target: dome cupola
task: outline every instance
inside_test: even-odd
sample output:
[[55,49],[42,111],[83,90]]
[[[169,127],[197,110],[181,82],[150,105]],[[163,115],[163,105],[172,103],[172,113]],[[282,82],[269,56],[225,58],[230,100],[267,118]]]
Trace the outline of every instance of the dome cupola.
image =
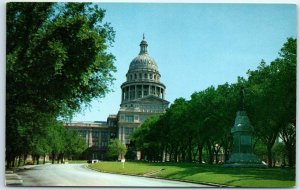
[[143,54],[147,54],[147,47],[148,45],[146,41],[145,42],[145,37],[143,33],[143,39],[140,44],[140,49],[141,47],[139,55]]
[[154,59],[149,56],[147,49],[148,45],[147,41],[145,41],[145,37],[143,34],[143,38],[140,44],[140,51],[139,55],[132,60],[129,67],[129,71],[140,69],[152,70],[157,71],[158,69],[157,65]]

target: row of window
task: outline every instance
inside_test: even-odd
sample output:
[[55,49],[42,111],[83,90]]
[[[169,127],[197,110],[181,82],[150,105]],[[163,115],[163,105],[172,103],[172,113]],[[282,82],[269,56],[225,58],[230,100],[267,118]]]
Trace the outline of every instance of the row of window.
[[[93,131],[92,134],[92,139],[99,139],[100,136],[101,138],[101,139],[105,141],[106,140],[108,140],[110,136],[110,132],[103,131],[99,132],[101,131]],[[82,130],[78,130],[77,132],[79,136],[83,137],[85,140],[87,137],[88,131]]]
[[123,113],[120,117],[120,120],[124,122],[131,122],[138,121],[139,118],[138,115],[133,116],[135,115],[123,115]]
[[124,133],[125,135],[129,135],[133,133],[134,129],[135,128],[124,128]]
[[94,132],[93,130],[92,135],[94,137],[100,137],[101,134],[101,138],[107,138],[105,137],[109,136],[110,132],[104,132],[96,131]]
[[[156,105],[148,105],[132,104],[125,104],[124,107],[133,108],[138,108],[142,110],[162,110],[162,111],[167,108],[166,106]],[[122,120],[122,116],[121,114],[121,118]],[[136,120],[139,118],[135,119]]]
[[158,74],[154,74],[150,73],[151,74],[146,73],[142,74],[143,73],[134,73],[136,74],[131,74],[127,75],[127,81],[130,81],[140,79],[146,79],[155,80],[159,81],[159,76]]
[[134,122],[134,116],[132,115],[125,115],[123,120],[127,122]]
[[107,141],[103,141],[101,142],[93,142],[92,146],[93,144],[93,146],[97,146],[100,147],[98,146],[103,147],[107,147],[108,146],[108,142]]
[[[143,115],[125,115],[121,114],[120,117],[120,121],[125,122],[133,123],[134,122],[142,122],[146,120],[149,116]],[[149,109],[141,108],[139,109],[143,112],[157,113],[161,113],[165,110],[161,107],[157,107],[156,109]]]

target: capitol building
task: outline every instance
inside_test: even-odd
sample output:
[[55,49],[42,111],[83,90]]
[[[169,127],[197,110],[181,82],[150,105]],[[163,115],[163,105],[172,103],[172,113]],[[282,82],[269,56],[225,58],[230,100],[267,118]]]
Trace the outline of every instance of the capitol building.
[[66,123],[65,127],[70,130],[74,130],[85,139],[89,149],[86,154],[86,159],[105,159],[105,153],[110,140],[113,138],[118,138],[123,144],[130,145],[130,136],[136,128],[138,128],[148,117],[155,115],[159,115],[165,112],[165,111],[170,103],[165,99],[165,93],[166,87],[160,80],[161,76],[158,70],[158,67],[155,61],[148,53],[148,44],[143,34],[143,38],[140,44],[140,52],[131,62],[127,73],[126,74],[126,81],[121,86],[122,91],[120,108],[117,114],[108,115],[107,121],[95,122],[82,122]]

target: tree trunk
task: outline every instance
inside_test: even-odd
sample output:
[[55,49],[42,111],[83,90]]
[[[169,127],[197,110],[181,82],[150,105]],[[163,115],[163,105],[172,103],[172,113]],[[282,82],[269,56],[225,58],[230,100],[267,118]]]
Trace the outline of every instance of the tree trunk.
[[6,155],[6,160],[7,164],[6,162],[6,167],[8,170],[11,166],[11,154],[9,153],[7,154]]
[[208,145],[206,146],[208,151],[209,155],[208,163],[211,164],[213,164],[213,151],[211,145],[212,144],[208,141],[206,144]]
[[270,167],[271,169],[272,165],[272,145],[268,144],[267,149],[268,163],[268,167]]
[[61,163],[64,163],[64,153],[61,153]]
[[55,158],[55,154],[56,153],[52,152],[52,164],[54,164]]
[[295,165],[295,153],[293,148],[288,148],[287,152],[288,160],[288,166],[290,167],[294,167]]
[[60,154],[61,156],[60,152],[57,156],[57,164],[59,164],[60,158]]
[[32,164],[35,165],[35,155],[32,155]]
[[27,153],[24,154],[24,158],[23,161],[24,159],[23,164],[24,166],[26,163],[27,157]]
[[[6,161],[6,166],[4,167],[7,169],[9,168],[9,156],[6,154],[5,162]],[[7,152],[6,152],[7,153]]]
[[197,147],[195,151],[191,151],[193,152],[193,157],[192,161],[195,162],[198,160],[196,158],[198,153],[198,149]]
[[290,167],[294,167],[295,165],[296,147],[296,123],[294,122],[289,123],[285,124],[280,133],[283,140],[286,148],[286,152],[288,161],[288,166]]
[[38,154],[36,157],[37,165],[39,165],[39,160],[40,156]]
[[186,149],[182,147],[181,148],[181,152],[180,150],[181,154],[181,162],[184,162],[186,158]]
[[175,147],[174,156],[174,161],[177,162],[178,162],[178,149],[179,148]]
[[294,167],[295,165],[295,155],[296,157],[295,147],[293,143],[292,144],[291,140],[287,139],[283,139],[286,141],[284,141],[286,148],[287,157],[288,161],[288,166],[290,167]]
[[218,152],[217,150],[215,153],[215,159],[217,165],[219,163]]
[[283,153],[282,156],[282,162],[281,166],[284,167],[286,166],[286,159],[285,161],[286,157],[285,153]]
[[224,149],[224,163],[226,163],[229,159],[229,151],[227,147],[225,148]]
[[[272,154],[272,148],[274,144],[279,132],[277,131],[273,131],[273,132],[266,140],[267,149],[268,163],[268,167],[272,167],[272,159],[273,161]],[[279,130],[279,129],[280,128],[276,129]]]
[[188,150],[188,154],[187,157],[188,155],[187,160],[188,162],[192,162],[192,137],[190,137],[188,143],[188,148],[187,152]]
[[277,156],[275,152],[273,152],[272,155],[272,159],[273,163],[272,167],[275,167],[276,166],[276,162],[277,158],[276,160]]
[[44,152],[43,159],[43,165],[44,163],[45,165],[46,155]]
[[21,156],[22,155],[19,155],[18,158],[18,168],[21,164],[21,159],[22,161]]
[[165,147],[163,148],[162,149],[162,153],[161,162],[165,162],[166,160],[166,153],[167,151]]
[[198,144],[198,160],[200,164],[202,164],[202,160],[204,159],[202,157],[203,153],[202,155],[203,151],[202,153],[203,149],[203,144]]
[[14,158],[12,153],[11,155],[10,153],[9,160],[8,164],[9,168],[14,167],[14,163],[13,165],[14,161]]
[[15,156],[13,156],[12,163],[12,167],[15,167]]

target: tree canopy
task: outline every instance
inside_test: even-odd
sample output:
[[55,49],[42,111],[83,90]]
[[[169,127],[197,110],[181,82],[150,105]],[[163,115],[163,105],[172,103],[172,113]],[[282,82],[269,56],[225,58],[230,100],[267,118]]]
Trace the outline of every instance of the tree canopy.
[[107,156],[111,158],[118,159],[119,155],[121,159],[123,159],[127,151],[127,149],[126,145],[122,143],[119,139],[111,139],[111,140],[108,146],[107,151]]
[[113,42],[115,32],[109,23],[102,23],[106,11],[89,3],[57,3],[9,2],[7,6],[7,30],[6,34],[7,38],[6,87],[6,158],[8,166],[13,159],[24,151],[29,154],[32,150],[29,146],[34,139],[40,139],[39,132],[56,124],[43,123],[42,120],[52,120],[57,121],[58,118],[69,118],[76,112],[82,109],[82,105],[88,106],[92,99],[104,97],[110,90],[111,85],[114,79],[112,73],[117,70],[113,64],[115,57],[107,51]]

